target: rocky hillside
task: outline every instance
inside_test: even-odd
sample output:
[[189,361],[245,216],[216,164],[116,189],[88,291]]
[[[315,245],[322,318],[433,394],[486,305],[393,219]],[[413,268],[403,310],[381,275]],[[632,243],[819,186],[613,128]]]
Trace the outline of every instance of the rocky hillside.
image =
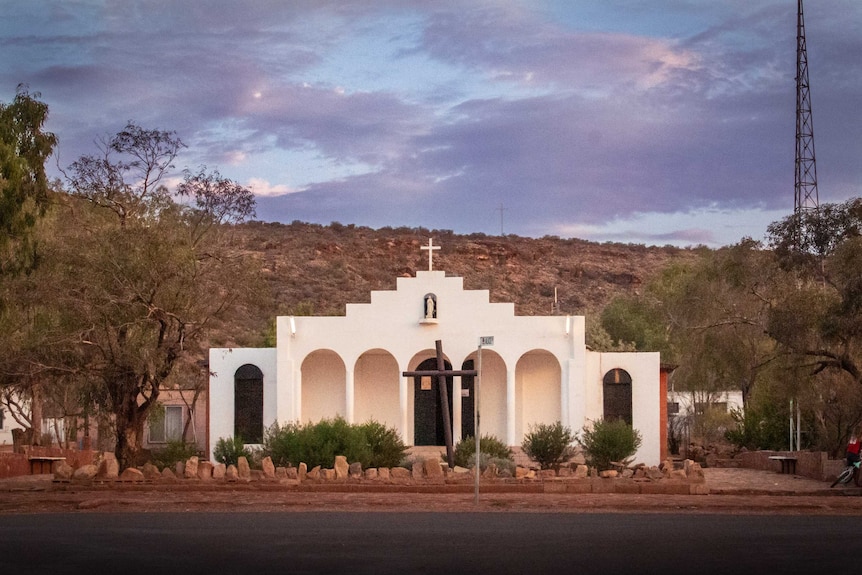
[[548,315],[552,313],[556,294],[559,314],[588,314],[600,309],[617,294],[635,292],[656,273],[672,263],[690,261],[696,256],[696,251],[678,248],[589,242],[581,240],[550,237],[535,239],[515,236],[459,235],[447,230],[429,230],[421,228],[389,228],[373,229],[335,223],[327,226],[297,222],[290,224],[252,222],[234,227],[235,241],[244,254],[258,261],[273,301],[247,313],[242,326],[234,326],[235,333],[213,338],[223,345],[260,345],[262,336],[275,315],[344,315],[346,303],[369,303],[371,290],[395,290],[397,276],[413,276],[417,270],[427,269],[427,250],[420,249],[431,239],[442,248],[434,253],[434,268],[450,275],[463,277],[465,289],[488,289],[491,302],[514,302],[517,315]]

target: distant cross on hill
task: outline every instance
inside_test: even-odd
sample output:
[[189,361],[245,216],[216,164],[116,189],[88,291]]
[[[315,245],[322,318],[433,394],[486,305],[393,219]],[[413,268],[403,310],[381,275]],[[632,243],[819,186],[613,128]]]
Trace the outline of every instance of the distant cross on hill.
[[439,250],[442,248],[439,246],[433,246],[433,239],[429,238],[427,246],[422,246],[421,249],[424,250],[428,250],[428,271],[433,271],[433,253],[435,250]]

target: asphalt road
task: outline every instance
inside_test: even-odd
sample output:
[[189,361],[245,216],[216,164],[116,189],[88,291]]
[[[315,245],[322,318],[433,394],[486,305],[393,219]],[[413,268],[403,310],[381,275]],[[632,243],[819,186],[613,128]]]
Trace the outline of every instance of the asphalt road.
[[0,516],[0,574],[118,573],[124,575],[166,573],[200,574],[336,573],[365,574],[574,573],[579,574],[650,573],[698,575],[733,573],[816,574],[843,571],[854,565],[858,517],[734,515],[499,513],[400,513],[323,512],[317,513],[259,513],[41,514]]

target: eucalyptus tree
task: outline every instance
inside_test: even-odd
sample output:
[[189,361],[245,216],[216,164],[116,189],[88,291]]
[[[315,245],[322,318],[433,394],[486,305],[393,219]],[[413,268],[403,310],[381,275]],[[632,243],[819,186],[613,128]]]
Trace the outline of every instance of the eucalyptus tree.
[[39,92],[30,93],[24,84],[18,86],[14,100],[8,104],[0,103],[0,273],[18,271],[32,267],[36,259],[35,248],[32,238],[32,232],[38,220],[43,214],[48,202],[49,184],[45,169],[45,163],[52,153],[57,142],[55,135],[43,129],[48,116],[48,105],[41,101]]
[[82,157],[67,168],[69,194],[78,201],[70,206],[69,215],[76,223],[63,229],[66,236],[57,244],[62,251],[58,279],[65,287],[62,305],[76,314],[77,338],[93,383],[93,400],[111,416],[116,434],[116,455],[124,467],[132,464],[141,447],[146,419],[158,402],[162,390],[181,365],[198,364],[204,354],[206,330],[227,317],[254,287],[254,272],[226,238],[225,224],[237,223],[254,215],[254,198],[250,191],[213,171],[185,171],[183,180],[173,195],[165,184],[183,144],[174,132],[146,130],[130,123],[119,134],[102,142],[99,155]]
[[24,84],[17,86],[16,97],[8,105],[0,101],[0,349],[0,393],[10,415],[18,419],[18,423],[32,430],[32,441],[39,444],[41,437],[40,375],[44,371],[39,362],[30,361],[28,354],[22,353],[40,334],[40,303],[26,297],[27,292],[14,284],[24,277],[21,272],[32,272],[39,260],[36,237],[36,227],[48,207],[51,186],[46,175],[45,163],[53,152],[58,138],[43,128],[48,116],[48,105],[41,101],[39,92],[31,93]]

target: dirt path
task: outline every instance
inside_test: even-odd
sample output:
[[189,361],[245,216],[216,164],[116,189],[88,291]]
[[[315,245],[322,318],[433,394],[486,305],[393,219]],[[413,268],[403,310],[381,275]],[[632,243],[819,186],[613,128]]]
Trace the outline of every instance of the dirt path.
[[353,493],[298,492],[286,489],[223,485],[216,488],[200,489],[183,485],[130,486],[122,485],[96,487],[53,484],[51,475],[16,478],[0,481],[0,514],[121,512],[135,513],[180,512],[191,513],[367,511],[386,512],[544,512],[567,513],[691,513],[862,515],[862,498],[858,488],[830,489],[827,483],[795,476],[745,469],[708,469],[706,474],[710,495],[570,494],[480,493],[478,504],[473,494]]

